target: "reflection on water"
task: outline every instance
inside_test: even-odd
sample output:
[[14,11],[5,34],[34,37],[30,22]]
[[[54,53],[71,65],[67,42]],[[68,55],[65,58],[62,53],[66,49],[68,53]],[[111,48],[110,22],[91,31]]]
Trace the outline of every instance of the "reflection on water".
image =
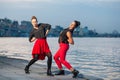
[[[73,46],[71,45],[69,50],[67,54],[67,58],[66,58],[71,64],[71,65],[77,69],[82,73],[88,75],[90,75],[102,78],[108,80],[119,80],[120,78],[120,38],[75,38],[74,41],[75,41],[75,45]],[[31,58],[31,52],[33,44],[34,43],[29,43],[27,38],[0,38],[0,54],[2,55],[6,55],[10,57],[14,57],[19,58],[30,60]],[[48,38],[48,42],[52,53],[54,56],[54,54],[57,50],[59,47],[58,43],[57,42],[57,38]],[[37,62],[40,64],[46,65],[46,60],[42,61]],[[53,60],[53,66],[57,67],[56,66],[55,62]]]

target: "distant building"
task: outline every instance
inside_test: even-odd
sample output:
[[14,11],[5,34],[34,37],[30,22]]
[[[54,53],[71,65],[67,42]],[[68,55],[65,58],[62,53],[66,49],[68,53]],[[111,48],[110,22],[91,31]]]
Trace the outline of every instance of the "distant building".
[[30,35],[29,34],[32,28],[32,25],[30,21],[21,21],[21,25],[19,27],[20,36],[26,37]]
[[80,29],[79,36],[82,37],[84,36],[83,30],[84,29],[80,27]]
[[88,36],[89,35],[89,31],[87,26],[86,25],[83,29],[83,34],[84,36]]
[[64,28],[58,25],[56,25],[55,28],[52,28],[49,33],[48,36],[53,37],[58,37],[60,33],[63,29]]
[[80,35],[80,31],[81,29],[79,25],[77,28],[76,27],[73,33],[74,38],[75,37],[79,37]]
[[119,32],[117,30],[113,30],[112,35],[112,36],[116,37],[120,37]]

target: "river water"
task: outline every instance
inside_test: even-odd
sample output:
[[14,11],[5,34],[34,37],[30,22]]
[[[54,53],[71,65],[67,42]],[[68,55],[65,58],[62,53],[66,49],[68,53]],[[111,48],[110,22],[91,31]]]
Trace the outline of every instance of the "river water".
[[[95,76],[106,80],[120,80],[120,38],[74,38],[75,44],[76,45],[70,45],[70,49],[68,50],[66,58],[67,60],[72,66],[80,71],[80,73],[87,75]],[[24,59],[26,60],[30,60],[31,58],[31,53],[32,47],[34,44],[35,43],[30,43],[28,42],[28,38],[0,38],[0,55],[5,56],[11,57]],[[47,40],[52,53],[54,55],[56,51],[57,51],[59,47],[58,42],[58,38],[48,38]],[[37,62],[40,64],[46,65],[46,60],[42,61]],[[53,59],[53,66],[56,67],[57,67],[54,61]],[[65,66],[64,68],[66,69]]]

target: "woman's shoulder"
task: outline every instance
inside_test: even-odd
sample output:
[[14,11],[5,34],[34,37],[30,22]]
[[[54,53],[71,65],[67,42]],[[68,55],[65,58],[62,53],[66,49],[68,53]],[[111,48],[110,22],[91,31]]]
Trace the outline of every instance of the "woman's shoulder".
[[39,23],[38,26],[39,28],[44,27],[45,24],[43,23]]
[[38,26],[40,26],[44,23],[39,23]]

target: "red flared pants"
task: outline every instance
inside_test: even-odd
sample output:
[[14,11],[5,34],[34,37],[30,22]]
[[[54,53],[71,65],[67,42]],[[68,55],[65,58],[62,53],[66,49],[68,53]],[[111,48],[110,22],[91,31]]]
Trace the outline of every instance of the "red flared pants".
[[54,55],[54,59],[59,69],[62,69],[62,64],[70,70],[71,67],[72,69],[72,66],[65,60],[67,51],[69,48],[69,44],[61,43],[59,45],[60,47],[56,54]]

